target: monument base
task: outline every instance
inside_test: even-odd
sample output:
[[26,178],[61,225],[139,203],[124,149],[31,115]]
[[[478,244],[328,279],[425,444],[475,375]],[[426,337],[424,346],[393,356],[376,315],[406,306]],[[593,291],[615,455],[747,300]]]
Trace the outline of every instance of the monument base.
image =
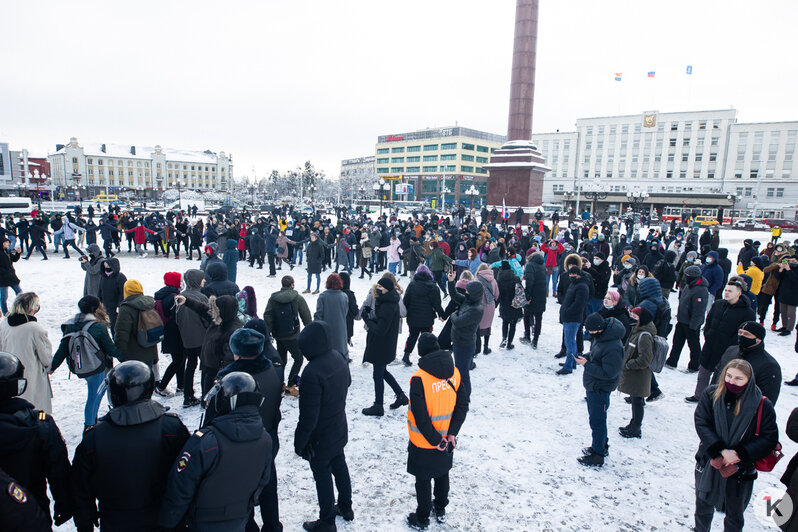
[[502,204],[506,205],[511,222],[514,222],[513,214],[518,207],[522,207],[525,212],[523,223],[527,223],[534,209],[542,205],[543,186],[544,174],[551,169],[545,165],[543,157],[531,141],[516,141],[506,142],[501,149],[495,151],[488,164],[483,167],[489,171],[487,197],[487,204],[501,209]]

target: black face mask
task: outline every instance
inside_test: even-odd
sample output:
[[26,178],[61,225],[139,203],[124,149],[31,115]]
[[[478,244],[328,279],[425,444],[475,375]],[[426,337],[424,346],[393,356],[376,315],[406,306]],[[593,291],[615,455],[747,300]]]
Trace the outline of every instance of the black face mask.
[[749,350],[753,348],[757,343],[759,339],[755,338],[751,339],[741,335],[738,335],[738,345],[742,351]]

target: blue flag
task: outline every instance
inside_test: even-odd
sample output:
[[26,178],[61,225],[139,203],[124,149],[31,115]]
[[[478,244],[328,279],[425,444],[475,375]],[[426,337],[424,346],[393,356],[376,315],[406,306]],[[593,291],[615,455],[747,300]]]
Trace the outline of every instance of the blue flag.
[[688,75],[692,75],[692,65],[687,65],[686,70],[686,74]]

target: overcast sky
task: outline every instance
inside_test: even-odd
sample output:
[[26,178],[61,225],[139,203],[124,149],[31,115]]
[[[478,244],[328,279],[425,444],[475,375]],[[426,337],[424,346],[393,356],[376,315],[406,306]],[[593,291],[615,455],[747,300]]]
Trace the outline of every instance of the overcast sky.
[[[364,0],[212,2],[138,0],[134,2],[1,0],[3,27],[0,33],[0,141],[43,154],[74,135],[84,142],[161,145],[187,149],[208,149],[232,153],[237,177],[292,168],[309,159],[330,176],[338,176],[341,159],[373,154],[377,135],[457,124],[504,135],[506,128],[515,4],[512,0],[407,0],[400,2]],[[534,132],[573,130],[576,118],[643,112],[737,108],[739,122],[798,120],[798,31],[798,3],[794,0],[739,1],[541,0],[540,9]],[[685,75],[686,65],[693,65],[693,77]],[[615,72],[623,73],[623,82],[613,81]],[[645,77],[648,70],[656,70],[655,80]]]

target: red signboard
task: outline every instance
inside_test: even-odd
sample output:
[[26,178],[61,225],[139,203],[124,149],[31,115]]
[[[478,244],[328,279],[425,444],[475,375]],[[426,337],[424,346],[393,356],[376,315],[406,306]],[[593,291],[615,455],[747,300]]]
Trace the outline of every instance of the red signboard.
[[388,135],[385,140],[387,142],[396,141],[400,141],[404,140],[404,137],[402,136],[392,135]]

